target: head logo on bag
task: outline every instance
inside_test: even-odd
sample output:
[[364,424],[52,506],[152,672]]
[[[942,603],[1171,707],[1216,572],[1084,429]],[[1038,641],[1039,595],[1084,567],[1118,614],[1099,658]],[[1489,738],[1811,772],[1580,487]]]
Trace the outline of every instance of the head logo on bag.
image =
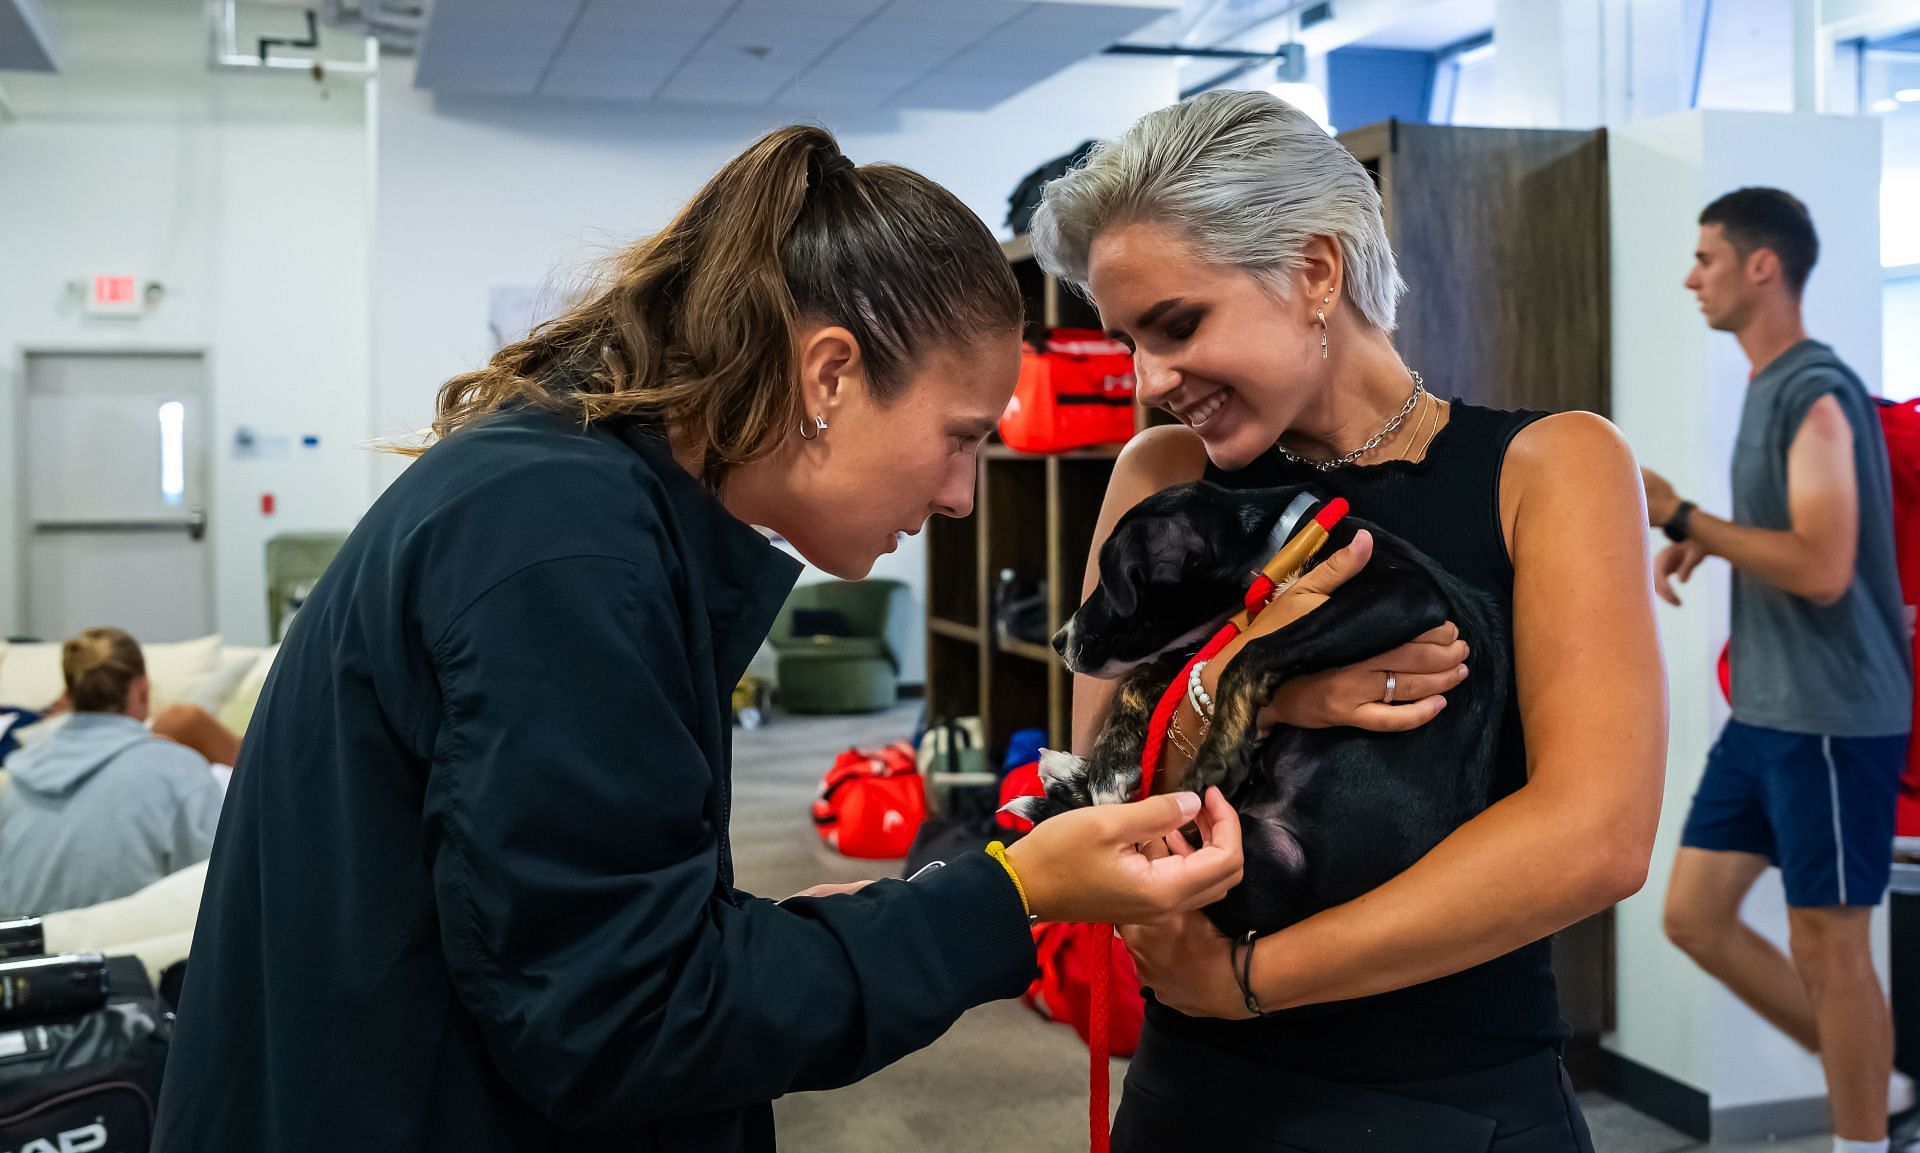
[[35,1138],[17,1149],[0,1153],[94,1153],[107,1145],[110,1136],[104,1123],[97,1121],[77,1128],[63,1131],[52,1137]]

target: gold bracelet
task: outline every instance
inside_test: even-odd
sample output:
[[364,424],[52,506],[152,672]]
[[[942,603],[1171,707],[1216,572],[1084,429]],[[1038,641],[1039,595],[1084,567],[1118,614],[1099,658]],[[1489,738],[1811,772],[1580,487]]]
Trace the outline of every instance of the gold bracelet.
[[1197,759],[1197,749],[1192,743],[1188,741],[1178,725],[1178,712],[1170,721],[1167,736],[1170,743],[1191,762]]
[[1003,842],[996,840],[986,845],[984,851],[1001,865],[1006,872],[1015,888],[1030,923],[1037,922],[1037,917],[1033,914],[1027,893],[1019,876],[1008,856],[1006,847]]

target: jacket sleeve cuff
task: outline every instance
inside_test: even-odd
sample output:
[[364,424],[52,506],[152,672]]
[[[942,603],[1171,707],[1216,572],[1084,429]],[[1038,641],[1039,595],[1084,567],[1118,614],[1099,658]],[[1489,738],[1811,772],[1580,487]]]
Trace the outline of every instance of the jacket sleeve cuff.
[[911,882],[921,892],[921,903],[954,987],[971,1005],[1022,995],[1037,975],[1034,944],[1025,908],[1005,868],[983,852],[969,852]]

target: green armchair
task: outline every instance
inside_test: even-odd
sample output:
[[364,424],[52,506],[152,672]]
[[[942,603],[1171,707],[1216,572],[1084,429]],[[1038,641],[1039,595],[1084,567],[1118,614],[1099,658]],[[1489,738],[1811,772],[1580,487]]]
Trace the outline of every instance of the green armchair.
[[776,619],[768,641],[775,651],[778,700],[790,712],[838,714],[872,712],[889,707],[897,700],[901,630],[906,614],[896,610],[896,602],[906,596],[906,585],[893,580],[866,580],[854,582],[827,582],[795,588]]
[[309,594],[347,538],[347,534],[335,532],[285,533],[269,538],[265,546],[269,641],[275,644],[283,639],[285,629],[293,613]]

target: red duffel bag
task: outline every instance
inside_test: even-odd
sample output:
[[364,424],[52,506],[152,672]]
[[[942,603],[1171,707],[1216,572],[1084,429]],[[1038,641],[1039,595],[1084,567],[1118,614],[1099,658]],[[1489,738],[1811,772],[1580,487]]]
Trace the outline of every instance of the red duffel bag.
[[1025,350],[1017,388],[999,423],[1000,438],[1010,447],[1021,452],[1050,453],[1129,440],[1135,431],[1134,378],[1131,353],[1124,344],[1111,340],[1095,329],[1051,329],[1043,348]]
[[1091,986],[1093,961],[1102,947],[1111,951],[1111,980],[1108,1001],[1108,1047],[1110,1056],[1131,1056],[1137,1048],[1144,1016],[1144,1000],[1134,960],[1110,924],[1042,923],[1033,926],[1039,975],[1023,996],[1025,1003],[1046,1018],[1071,1025],[1085,1043],[1089,1038],[1091,1018]]
[[914,748],[902,741],[879,750],[850,749],[840,754],[823,780],[811,811],[816,830],[831,848],[849,857],[886,859],[906,856],[927,810],[923,780],[917,770]]
[[[1033,761],[1013,768],[1003,777],[1000,793],[1000,802],[1002,809],[1013,800],[1025,796],[1045,796],[1045,790],[1039,776],[1039,762]],[[995,823],[1000,828],[1019,833],[1024,833],[1032,830],[1034,823],[1023,817],[1002,811],[995,814]]]

